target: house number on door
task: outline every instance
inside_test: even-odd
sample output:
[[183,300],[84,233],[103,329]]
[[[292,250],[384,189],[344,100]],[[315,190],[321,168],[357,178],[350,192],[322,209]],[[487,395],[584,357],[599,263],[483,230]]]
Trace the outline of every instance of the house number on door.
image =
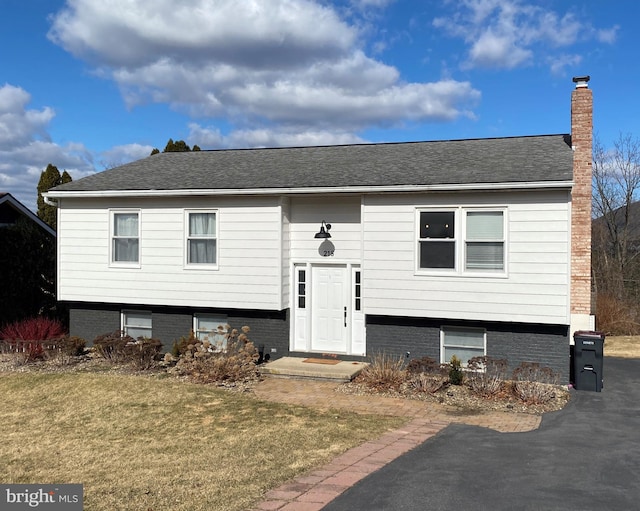
[[325,257],[330,257],[334,256],[334,250],[323,250],[322,254],[324,258]]

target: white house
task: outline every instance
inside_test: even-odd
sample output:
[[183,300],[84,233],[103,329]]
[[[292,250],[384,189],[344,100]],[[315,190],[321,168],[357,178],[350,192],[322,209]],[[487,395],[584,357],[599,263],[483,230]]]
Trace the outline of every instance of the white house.
[[512,367],[524,360],[541,362],[568,376],[570,335],[576,329],[594,328],[590,305],[591,94],[584,76],[572,94],[572,134],[488,139],[314,147],[162,153],[54,188],[44,195],[58,206],[58,298],[69,305],[71,333],[91,340],[97,335],[122,328],[133,336],[146,335],[160,339],[168,345],[192,329],[204,331],[222,323],[252,327],[251,337],[268,357],[326,352],[356,359],[383,349],[412,357],[428,355],[446,362],[456,352],[463,360],[482,354],[508,359]]

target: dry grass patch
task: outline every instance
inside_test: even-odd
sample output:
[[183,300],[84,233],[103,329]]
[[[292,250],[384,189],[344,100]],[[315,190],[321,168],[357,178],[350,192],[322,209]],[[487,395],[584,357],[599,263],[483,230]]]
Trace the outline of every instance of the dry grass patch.
[[262,402],[249,395],[155,377],[114,374],[78,373],[0,373],[0,394],[3,398],[0,420],[5,438],[0,447],[0,480],[6,483],[84,483],[85,509],[97,511],[118,509],[208,511],[246,509],[259,500],[265,491],[309,469],[325,462],[344,451],[401,424],[404,419],[356,415],[340,412],[322,412],[300,407]]
[[627,358],[640,358],[640,336],[606,336],[604,344],[604,355],[607,356]]

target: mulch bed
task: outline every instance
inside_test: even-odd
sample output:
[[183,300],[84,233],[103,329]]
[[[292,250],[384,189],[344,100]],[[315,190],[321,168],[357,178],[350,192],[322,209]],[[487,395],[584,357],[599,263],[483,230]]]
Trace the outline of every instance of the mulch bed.
[[464,385],[446,385],[441,389],[433,393],[425,392],[419,392],[406,383],[401,384],[398,388],[372,388],[365,384],[361,376],[337,388],[339,392],[362,395],[378,395],[390,397],[420,400],[454,407],[461,414],[475,414],[487,411],[499,411],[517,413],[541,414],[562,409],[569,402],[570,394],[566,386],[556,386],[552,397],[548,402],[540,404],[525,403],[512,393],[511,382],[507,381],[499,393],[491,397],[483,397],[476,394],[468,387]]

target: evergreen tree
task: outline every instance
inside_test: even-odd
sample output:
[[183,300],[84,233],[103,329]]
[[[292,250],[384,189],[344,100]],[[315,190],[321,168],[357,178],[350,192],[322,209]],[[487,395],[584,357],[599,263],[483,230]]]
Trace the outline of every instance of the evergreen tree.
[[[192,150],[189,146],[185,141],[181,140],[174,141],[171,137],[167,143],[163,151],[164,153],[169,152],[180,152],[201,151],[201,149],[198,145],[194,145]],[[160,152],[156,147],[151,151],[150,155],[158,154]]]
[[57,167],[49,163],[46,168],[42,173],[37,188],[37,205],[38,207],[37,216],[55,230],[57,227],[57,212],[55,207],[46,204],[41,194],[56,186],[73,181],[71,177],[66,170],[61,175]]
[[0,325],[42,314],[49,316],[61,316],[64,312],[56,303],[56,266],[55,262],[56,240],[33,222],[21,217],[15,224],[0,229],[0,266],[3,271],[2,285],[4,290],[0,295]]
[[170,138],[163,152],[187,152],[191,151],[190,147],[182,140],[174,141]]

